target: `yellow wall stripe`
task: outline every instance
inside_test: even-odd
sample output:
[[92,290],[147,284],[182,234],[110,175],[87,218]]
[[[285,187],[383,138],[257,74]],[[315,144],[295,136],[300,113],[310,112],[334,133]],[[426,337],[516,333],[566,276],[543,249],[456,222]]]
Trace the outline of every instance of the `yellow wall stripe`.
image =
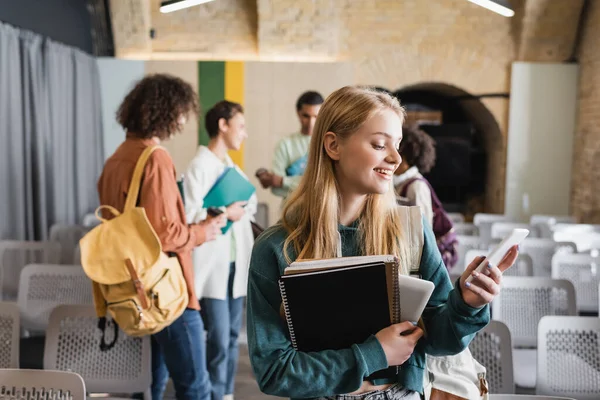
[[[244,105],[244,62],[233,61],[235,62],[227,61],[225,63],[225,80],[224,78],[225,85],[224,96],[226,100],[236,102]],[[244,146],[243,144],[239,151],[230,151],[229,154],[232,159],[240,168],[244,169]]]

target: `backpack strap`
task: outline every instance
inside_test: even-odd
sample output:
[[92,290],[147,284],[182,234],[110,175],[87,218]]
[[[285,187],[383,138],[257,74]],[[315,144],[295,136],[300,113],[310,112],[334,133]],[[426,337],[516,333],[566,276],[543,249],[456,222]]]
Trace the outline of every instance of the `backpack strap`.
[[123,212],[124,212],[133,208],[136,206],[139,195],[140,185],[141,187],[141,181],[145,166],[150,156],[155,150],[160,148],[164,149],[163,147],[156,145],[154,146],[150,146],[145,149],[140,156],[136,164],[131,182],[129,188]]
[[422,181],[429,187],[431,195],[433,205],[438,209],[443,208],[442,204],[428,180],[423,177],[416,177],[408,180],[403,187],[402,191],[399,195],[406,198],[406,194],[410,185],[414,182],[418,180]]
[[102,333],[100,346],[100,350],[104,352],[105,351],[112,349],[115,345],[118,339],[119,328],[115,320],[112,321],[114,333],[113,331],[113,339],[111,343],[106,343],[106,327],[107,321],[106,317],[100,317],[98,320],[98,327]]
[[407,249],[403,251],[403,260],[409,267],[409,273],[412,275],[419,275],[420,265],[424,242],[424,235],[421,211],[418,206],[399,206],[400,216],[402,225],[404,228],[404,243]]
[[409,179],[405,183],[404,181],[404,185],[400,193],[399,192],[399,196],[406,197],[407,192],[410,185],[417,180],[421,179],[417,177]]

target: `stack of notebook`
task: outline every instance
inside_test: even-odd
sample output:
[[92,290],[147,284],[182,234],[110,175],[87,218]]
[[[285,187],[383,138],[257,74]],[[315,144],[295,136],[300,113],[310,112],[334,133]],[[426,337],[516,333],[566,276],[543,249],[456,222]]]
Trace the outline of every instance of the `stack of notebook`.
[[[285,271],[279,282],[283,307],[293,347],[297,350],[306,352],[348,348],[354,344],[361,343],[382,329],[399,322],[407,320],[417,322],[433,290],[433,283],[416,278],[400,275],[398,258],[391,256],[366,256],[304,261],[292,263]],[[380,371],[367,378],[369,380],[387,377],[398,372],[395,366],[386,370]]]

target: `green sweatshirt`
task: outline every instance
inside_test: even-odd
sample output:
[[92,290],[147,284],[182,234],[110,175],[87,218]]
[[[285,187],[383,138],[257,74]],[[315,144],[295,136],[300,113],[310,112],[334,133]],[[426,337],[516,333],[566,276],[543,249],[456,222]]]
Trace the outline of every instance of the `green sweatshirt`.
[[297,160],[304,156],[308,153],[311,137],[300,133],[296,133],[279,141],[277,145],[272,163],[272,171],[276,174],[283,177],[283,183],[281,188],[272,188],[272,193],[276,195],[284,198],[299,185],[302,175],[294,176],[286,176],[286,169]]
[[[280,315],[281,297],[277,280],[287,266],[283,253],[283,245],[287,232],[278,224],[267,230],[255,243],[250,264],[247,301],[248,334],[250,361],[260,389],[266,394],[297,399],[313,398],[353,392],[360,387],[364,378],[376,371],[389,367],[384,352],[376,337],[372,336],[362,343],[358,343],[347,349],[305,353],[294,350],[289,339],[286,323]],[[434,235],[428,224],[424,221],[425,238],[420,267],[422,278],[432,281],[436,286],[423,316],[428,335],[421,339],[410,359],[401,366],[399,374],[392,380],[375,380],[375,385],[398,382],[408,389],[422,393],[425,353],[436,356],[456,354],[466,348],[475,334],[489,322],[489,306],[477,309],[471,307],[463,301],[460,290],[453,288],[437,247]],[[357,245],[357,223],[347,227],[340,225],[339,229],[342,240],[342,256],[354,256],[361,255]]]

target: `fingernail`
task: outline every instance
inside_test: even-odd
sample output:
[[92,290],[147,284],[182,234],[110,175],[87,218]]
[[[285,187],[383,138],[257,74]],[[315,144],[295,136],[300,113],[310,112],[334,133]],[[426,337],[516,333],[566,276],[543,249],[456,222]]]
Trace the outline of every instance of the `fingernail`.
[[491,269],[493,265],[492,264],[488,262],[487,267],[489,269]]
[[471,285],[471,283],[470,282],[466,282],[465,285],[466,287],[470,287]]

